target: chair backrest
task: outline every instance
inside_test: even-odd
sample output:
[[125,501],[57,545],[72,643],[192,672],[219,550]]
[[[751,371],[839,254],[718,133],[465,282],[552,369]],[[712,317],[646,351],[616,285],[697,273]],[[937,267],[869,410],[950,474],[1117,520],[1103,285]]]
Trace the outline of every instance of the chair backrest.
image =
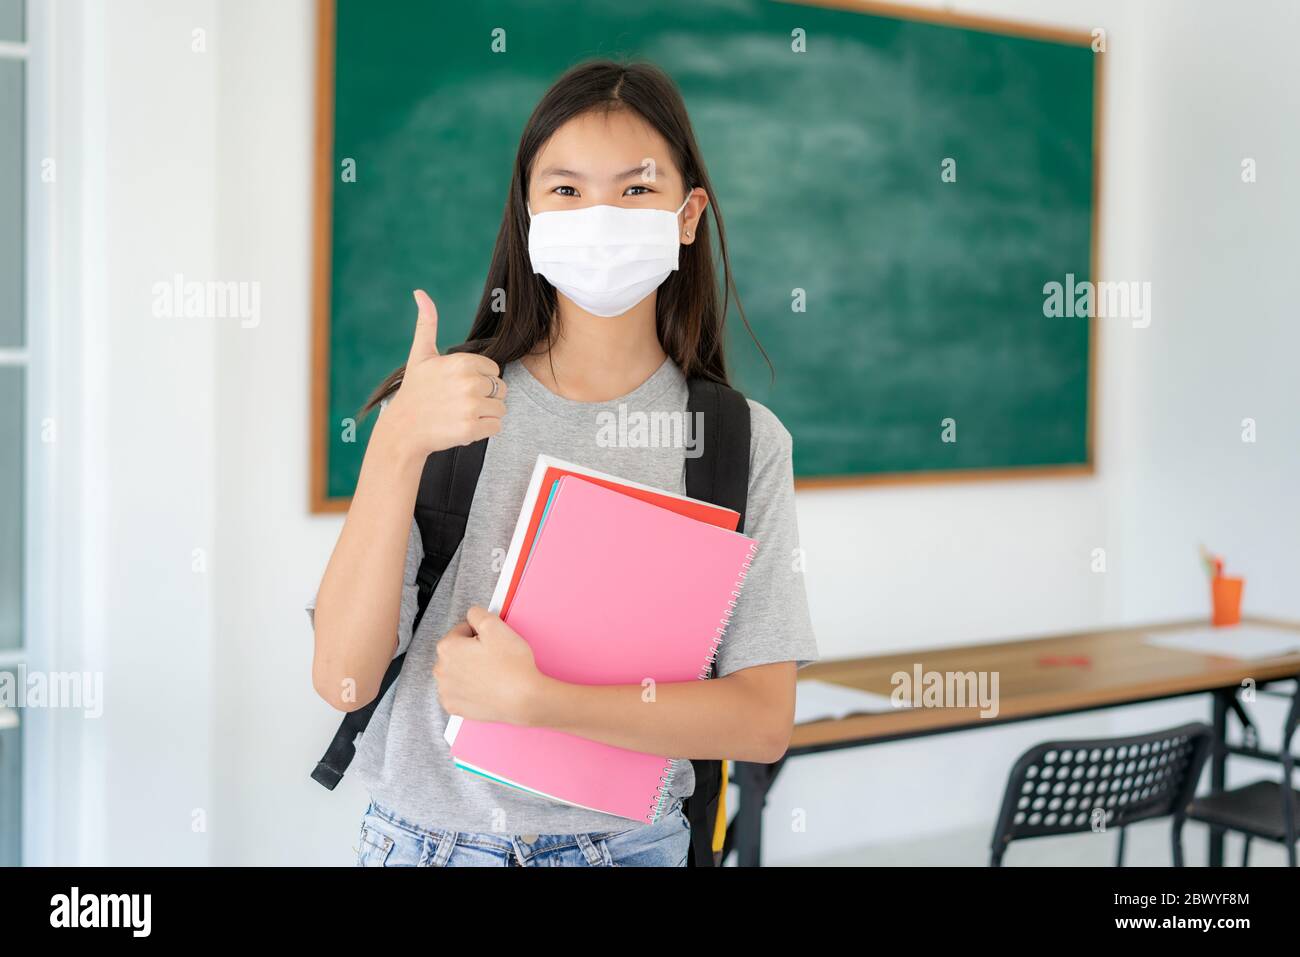
[[1053,741],[1036,745],[1021,756],[1011,771],[993,838],[993,856],[996,863],[1009,842],[1027,838],[1103,830],[1157,817],[1183,814],[1194,793],[1200,773],[1211,747],[1212,730],[1204,723],[1193,723],[1157,732],[1117,738]]

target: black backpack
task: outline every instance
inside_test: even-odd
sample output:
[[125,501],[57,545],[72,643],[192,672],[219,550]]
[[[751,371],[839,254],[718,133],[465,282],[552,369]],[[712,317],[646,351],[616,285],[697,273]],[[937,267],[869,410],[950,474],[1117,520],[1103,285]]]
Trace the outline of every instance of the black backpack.
[[[743,530],[749,477],[750,445],[749,407],[742,393],[710,380],[693,378],[688,381],[688,413],[691,417],[698,455],[686,458],[685,477],[687,496],[735,510],[741,515],[739,530]],[[434,591],[463,538],[488,439],[429,455],[420,478],[414,517],[422,538],[424,553],[417,575],[418,604],[412,632],[417,629]],[[714,760],[691,760],[695,775],[694,793],[683,803],[691,831],[690,866],[715,866],[713,843],[722,783],[722,764]],[[406,654],[394,657],[382,680],[377,697],[367,705],[345,715],[328,748],[312,773],[312,779],[333,791],[355,755],[355,738],[366,729],[375,709],[399,675]]]

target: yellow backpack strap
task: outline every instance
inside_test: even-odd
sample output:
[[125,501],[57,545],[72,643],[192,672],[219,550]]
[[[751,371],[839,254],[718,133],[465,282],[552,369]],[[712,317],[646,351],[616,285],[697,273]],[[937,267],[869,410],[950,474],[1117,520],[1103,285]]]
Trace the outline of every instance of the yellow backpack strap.
[[724,849],[728,821],[727,808],[727,794],[729,775],[729,762],[724,760],[721,764],[721,785],[718,803],[718,808],[712,844],[712,850],[716,855]]

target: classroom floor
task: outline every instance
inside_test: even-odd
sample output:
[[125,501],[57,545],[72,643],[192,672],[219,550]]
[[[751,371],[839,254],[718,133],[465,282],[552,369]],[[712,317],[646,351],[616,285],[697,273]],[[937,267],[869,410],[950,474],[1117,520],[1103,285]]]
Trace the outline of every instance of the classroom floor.
[[[916,841],[862,848],[836,855],[791,862],[791,866],[988,866],[990,833],[983,831],[962,831]],[[1116,835],[1085,835],[1030,840],[1014,843],[1004,855],[1004,866],[1044,866],[1113,867],[1116,850]],[[1171,864],[1168,822],[1155,821],[1129,827],[1126,843],[1125,866],[1167,866]],[[1184,856],[1188,867],[1205,866],[1207,859],[1207,840],[1205,828],[1189,823],[1183,831]],[[1286,866],[1286,857],[1282,846],[1256,840],[1251,847],[1250,866]],[[1231,866],[1240,866],[1243,843],[1240,836],[1228,835],[1224,860]]]

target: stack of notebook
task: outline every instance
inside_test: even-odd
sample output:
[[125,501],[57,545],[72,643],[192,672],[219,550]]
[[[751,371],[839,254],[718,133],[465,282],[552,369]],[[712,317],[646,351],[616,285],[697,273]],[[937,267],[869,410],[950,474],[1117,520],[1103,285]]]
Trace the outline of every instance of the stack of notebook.
[[[641,685],[707,678],[758,544],[735,531],[740,517],[733,511],[539,456],[491,607],[529,643],[540,671],[561,681],[591,685]],[[456,764],[464,770],[561,802],[652,824],[665,808],[674,763],[665,757],[627,750],[546,728],[530,728],[451,717],[445,734]]]

